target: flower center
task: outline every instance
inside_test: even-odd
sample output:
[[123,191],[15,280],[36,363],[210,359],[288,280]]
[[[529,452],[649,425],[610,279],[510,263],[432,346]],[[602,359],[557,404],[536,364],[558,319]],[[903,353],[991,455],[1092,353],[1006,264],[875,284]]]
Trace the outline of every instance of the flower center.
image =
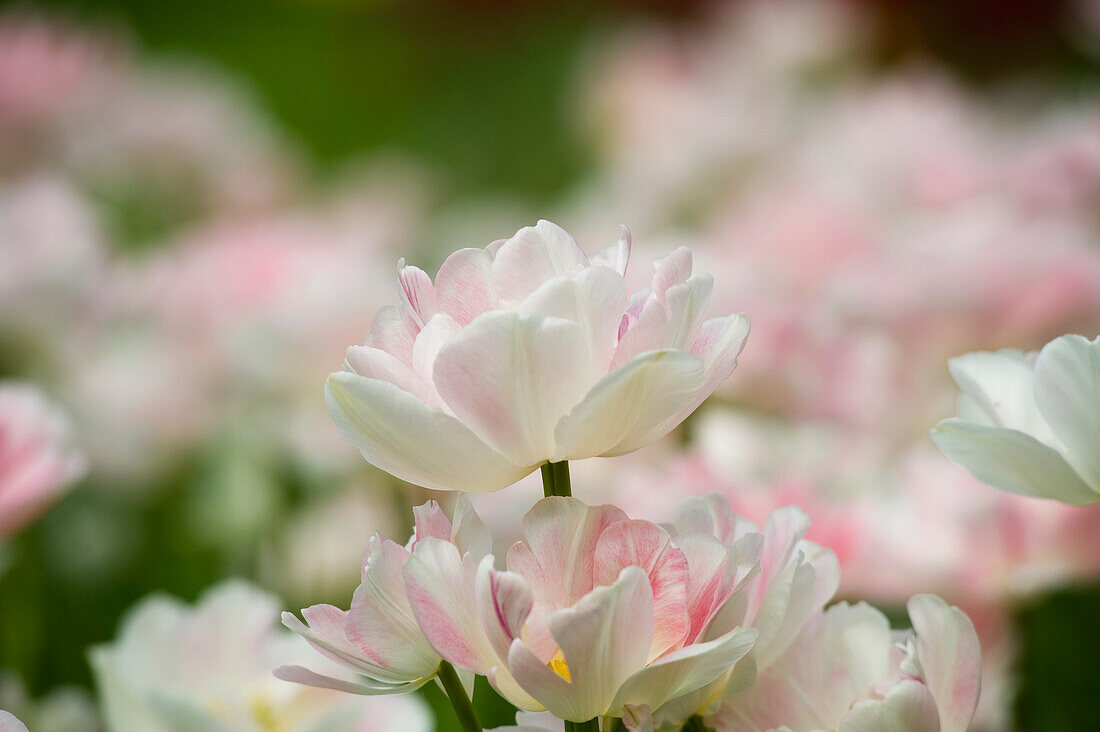
[[570,672],[562,651],[559,649],[547,664],[553,671],[567,681],[571,681]]

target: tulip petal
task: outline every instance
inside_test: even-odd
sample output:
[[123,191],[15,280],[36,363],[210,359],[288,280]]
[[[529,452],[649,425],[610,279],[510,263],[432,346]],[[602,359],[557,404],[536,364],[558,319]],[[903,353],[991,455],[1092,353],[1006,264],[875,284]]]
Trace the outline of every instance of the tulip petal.
[[580,364],[588,363],[588,350],[581,327],[575,322],[553,318],[522,318],[513,311],[493,311],[478,317],[441,349],[435,362],[434,377],[437,391],[459,420],[498,452],[517,464],[535,466],[549,459],[554,454],[554,427],[563,415],[582,398],[589,382]]
[[570,320],[581,326],[589,355],[588,377],[592,382],[605,374],[618,341],[618,330],[628,297],[626,285],[621,275],[605,267],[591,267],[583,270],[574,277],[559,276],[547,281],[521,304],[517,311],[523,317],[549,317]]
[[935,701],[942,732],[965,732],[974,714],[980,693],[981,679],[981,652],[979,640],[973,625],[965,613],[934,595],[924,594],[912,597],[907,606],[916,636],[917,655],[925,681]]
[[326,402],[343,438],[360,449],[367,461],[403,480],[432,489],[477,492],[496,490],[510,485],[530,472],[533,467],[512,463],[479,440],[464,424],[390,383],[345,372],[331,374],[326,384]]
[[512,676],[506,665],[511,644],[520,636],[525,621],[531,610],[533,601],[530,589],[525,580],[515,573],[498,571],[493,568],[493,558],[488,556],[483,559],[478,568],[476,594],[483,627],[497,657],[494,662],[501,665],[490,668],[487,673],[490,682],[497,691],[514,705],[522,709],[540,710],[544,707],[519,686]]
[[499,662],[479,615],[475,593],[478,561],[468,554],[464,559],[453,543],[430,537],[419,542],[404,567],[404,578],[409,603],[424,635],[439,654],[455,665],[482,675]]
[[492,265],[492,281],[502,305],[506,307],[520,303],[549,279],[559,275],[573,275],[583,266],[587,264],[587,259],[572,237],[563,228],[542,219],[533,227],[523,227],[496,250]]
[[1030,435],[1010,429],[980,425],[952,418],[940,422],[931,432],[931,439],[947,457],[970,471],[978,480],[1000,489],[1018,494],[1054,499],[1076,505],[1086,505],[1100,501],[1100,495],[1089,488],[1056,450],[1040,442]]
[[496,295],[491,282],[493,255],[484,249],[466,248],[457,251],[448,256],[438,271],[435,284],[439,307],[461,325],[466,325],[479,315],[496,307]]
[[558,424],[555,433],[556,449],[553,460],[622,455],[651,443],[664,436],[680,423],[669,421],[694,402],[704,379],[703,361],[681,350],[659,350],[644,353],[605,376],[588,393]]
[[610,268],[617,272],[624,277],[628,267],[631,250],[631,235],[629,229],[625,226],[621,226],[621,234],[617,241],[593,254],[589,255],[589,262],[593,265],[598,265]]
[[1044,444],[1054,445],[1057,439],[1041,415],[1034,398],[1034,357],[1011,348],[996,352],[976,352],[950,359],[948,363],[949,371],[961,390],[960,401],[960,416],[986,426],[1012,429],[1031,435]]
[[654,615],[654,637],[647,661],[652,661],[683,642],[690,627],[686,590],[688,564],[683,552],[672,544],[672,539],[665,530],[650,522],[641,520],[624,520],[612,524],[600,535],[595,551],[594,574],[596,583],[602,585],[612,584],[626,566],[637,566],[646,571],[653,593]]
[[862,700],[855,703],[839,725],[838,732],[941,732],[935,701],[926,686],[915,680],[904,680],[891,688],[882,700]]
[[528,621],[528,642],[545,663],[558,646],[550,634],[549,619],[554,610],[574,604],[594,587],[594,556],[598,538],[611,523],[628,518],[621,510],[612,506],[588,506],[577,499],[564,497],[548,497],[538,501],[523,518],[523,532],[526,542],[517,542],[507,551],[507,569],[523,576],[530,584],[534,598],[534,605]]
[[627,566],[613,585],[597,587],[573,606],[556,612],[550,619],[551,633],[560,646],[569,674],[569,680],[552,670],[520,640],[514,642],[509,654],[509,665],[517,682],[556,716],[571,721],[584,721],[610,712],[613,700],[623,682],[644,666],[653,631],[652,594],[644,569]]
[[[365,568],[362,581],[355,591],[346,619],[341,629],[348,640],[383,669],[382,674],[374,673],[369,675],[386,681],[406,680],[410,678],[434,676],[439,665],[439,658],[422,633],[407,599],[402,569],[409,556],[406,549],[389,540],[380,542],[372,553]],[[313,626],[313,620],[307,616],[306,620]]]
[[352,346],[347,349],[343,370],[363,377],[388,382],[415,396],[428,404],[435,406],[442,406],[432,384],[423,380],[413,368],[405,364],[395,356],[374,346]]
[[1064,447],[1063,457],[1098,495],[1095,500],[1100,501],[1100,336],[1091,342],[1079,335],[1068,335],[1050,342],[1041,351],[1035,365],[1035,398],[1039,410]]
[[717,639],[684,647],[651,664],[627,679],[620,688],[611,709],[616,710],[627,704],[648,704],[654,707],[659,707],[669,701],[696,690],[710,683],[729,670],[752,649],[758,633],[752,629],[735,629]]
[[396,307],[392,306],[385,306],[378,311],[374,317],[363,345],[373,347],[391,354],[410,368],[412,364],[412,350],[416,333],[410,330],[406,322]]
[[422,686],[429,679],[423,679],[413,683],[397,684],[387,684],[373,681],[366,677],[362,677],[356,681],[352,681],[326,676],[297,665],[284,665],[274,669],[273,673],[275,677],[285,681],[348,693],[366,695],[380,695],[408,693]]

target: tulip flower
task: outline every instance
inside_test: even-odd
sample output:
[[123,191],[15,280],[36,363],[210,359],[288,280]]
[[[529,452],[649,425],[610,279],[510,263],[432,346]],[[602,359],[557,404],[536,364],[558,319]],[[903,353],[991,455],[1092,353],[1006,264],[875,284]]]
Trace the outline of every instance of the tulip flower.
[[0,539],[16,531],[46,508],[86,470],[86,460],[72,445],[71,428],[67,418],[59,412],[33,387],[20,384],[0,383]]
[[301,667],[281,667],[275,674],[285,680],[365,694],[387,694],[413,691],[437,676],[441,660],[421,631],[407,598],[403,570],[413,550],[421,543],[430,539],[445,543],[475,564],[491,552],[491,538],[465,496],[460,496],[451,521],[434,500],[414,509],[414,533],[405,547],[377,536],[371,538],[362,567],[362,582],[355,592],[348,612],[329,605],[318,605],[302,610],[305,624],[291,613],[283,613],[283,624],[307,640],[326,657],[360,674],[363,680],[350,684],[344,680],[325,677]]
[[751,689],[728,698],[720,711],[704,721],[719,732],[758,732],[765,729],[786,732],[814,732],[825,729],[840,732],[965,732],[973,716],[980,690],[981,653],[976,632],[966,614],[933,595],[917,595],[907,604],[913,628],[899,644],[884,615],[869,606],[841,603],[819,613],[781,657],[767,669],[761,671]]
[[358,675],[358,681],[323,675],[299,665],[278,667],[274,672],[278,679],[365,695],[407,693],[438,677],[466,728],[479,729],[465,686],[472,685],[468,677],[461,683],[452,666],[444,661],[427,640],[410,605],[403,569],[420,545],[435,543],[451,548],[458,561],[474,566],[491,552],[492,539],[464,494],[457,501],[451,520],[433,500],[414,509],[414,533],[405,546],[376,536],[369,544],[362,570],[362,582],[355,592],[348,612],[329,605],[317,605],[301,611],[305,624],[291,613],[283,613],[283,624],[306,639],[320,654]]
[[[792,580],[803,590],[813,590],[813,573],[803,566],[804,553],[792,563],[780,547],[794,545],[799,538],[769,541],[725,509],[687,511],[678,525],[667,528],[633,519],[614,506],[588,506],[573,498],[552,496],[537,502],[523,520],[524,539],[508,549],[506,571],[497,570],[489,556],[477,564],[446,541],[427,539],[416,546],[404,569],[411,607],[432,647],[457,666],[486,676],[499,692],[522,710],[546,709],[560,719],[583,725],[600,716],[621,717],[625,710],[644,706],[655,710],[724,677],[749,652],[758,636],[774,638],[790,604]],[[768,530],[779,536],[790,529],[779,520]],[[768,586],[786,583],[786,592],[768,594]],[[683,720],[693,713],[697,702],[683,713]]]
[[948,367],[963,393],[959,396],[957,417],[943,420],[931,432],[932,439],[948,457],[969,470],[976,478],[996,488],[1025,495],[1051,498],[1073,505],[1100,503],[1100,337],[1090,341],[1078,335],[1065,335],[1047,344],[1038,354],[1007,350],[973,353],[950,360]]
[[742,589],[725,604],[712,623],[710,634],[732,627],[754,628],[759,635],[746,660],[728,670],[708,685],[655,711],[655,715],[663,726],[679,724],[694,714],[705,715],[715,712],[724,697],[736,692],[752,682],[754,673],[769,667],[796,638],[808,620],[832,598],[840,582],[839,564],[833,552],[803,538],[810,526],[809,517],[797,507],[789,506],[771,512],[762,530],[735,513],[726,499],[719,494],[713,493],[703,498],[693,497],[685,500],[669,529],[677,541],[692,541],[691,536],[713,537],[734,551],[744,552],[746,546],[758,560],[758,570],[747,579]]
[[479,492],[504,488],[546,463],[628,453],[657,440],[675,428],[733,371],[750,327],[742,314],[703,320],[712,285],[710,275],[692,273],[692,254],[684,247],[655,262],[651,286],[631,295],[624,279],[630,252],[628,232],[608,248],[587,256],[568,233],[552,223],[541,221],[483,249],[460,249],[445,260],[434,281],[419,268],[399,264],[400,302],[377,312],[363,346],[349,347],[343,370],[328,377],[325,400],[342,436],[360,449],[367,461],[409,482],[434,489]]

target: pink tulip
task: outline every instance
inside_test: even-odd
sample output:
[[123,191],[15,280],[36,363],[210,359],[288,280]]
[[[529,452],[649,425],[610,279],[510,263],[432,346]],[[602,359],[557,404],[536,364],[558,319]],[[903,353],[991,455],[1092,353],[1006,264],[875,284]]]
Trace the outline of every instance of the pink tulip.
[[0,382],[0,539],[15,532],[45,509],[86,470],[85,459],[72,445],[69,422],[35,388],[26,385]]
[[759,638],[764,639],[763,656],[776,652],[797,635],[803,621],[836,587],[826,567],[836,571],[832,554],[798,540],[806,525],[800,512],[778,512],[761,536],[752,525],[736,517],[718,496],[686,502],[675,523],[664,528],[648,521],[632,520],[615,506],[588,506],[573,498],[551,497],[539,501],[523,520],[524,539],[508,549],[506,571],[498,571],[488,556],[477,566],[447,542],[428,539],[415,549],[404,570],[411,606],[429,642],[448,662],[487,677],[508,700],[524,710],[546,709],[563,720],[584,721],[601,715],[622,716],[626,706],[666,707],[662,718],[682,722],[704,703],[692,693],[726,679]]
[[363,346],[349,347],[344,370],[328,377],[325,399],[343,437],[357,446],[369,462],[411,483],[444,490],[491,491],[510,485],[545,462],[625,454],[663,437],[681,422],[734,370],[750,326],[744,314],[702,320],[713,284],[709,275],[692,273],[692,254],[682,247],[655,263],[651,287],[630,295],[624,279],[631,246],[626,231],[617,243],[588,257],[559,226],[542,221],[484,249],[459,249],[444,262],[434,282],[421,269],[400,264],[401,301],[378,312]]
[[329,605],[318,605],[302,610],[304,624],[291,613],[283,613],[284,624],[307,640],[323,655],[360,675],[358,683],[325,676],[300,666],[283,666],[274,671],[279,678],[309,685],[363,694],[391,694],[415,690],[436,676],[441,660],[420,629],[407,595],[403,570],[414,550],[422,544],[432,542],[450,546],[458,560],[473,568],[491,551],[491,538],[465,496],[459,496],[452,521],[433,500],[415,509],[415,533],[406,546],[376,536],[370,541],[362,569],[362,583],[356,591],[347,612]]
[[839,732],[880,732],[887,729],[908,732],[964,732],[972,719],[980,691],[981,651],[973,625],[963,612],[933,595],[917,595],[907,604],[914,629],[899,644],[885,617],[871,606],[842,603],[818,613],[788,650],[770,667],[761,671],[751,689],[727,699],[719,713],[705,720],[719,732],[755,732],[766,729],[806,732],[835,729]]

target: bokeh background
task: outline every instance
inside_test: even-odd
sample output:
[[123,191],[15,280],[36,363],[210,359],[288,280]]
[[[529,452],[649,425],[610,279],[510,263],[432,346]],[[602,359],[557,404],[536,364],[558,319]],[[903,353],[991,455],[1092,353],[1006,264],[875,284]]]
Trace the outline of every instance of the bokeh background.
[[[946,359],[971,350],[1036,347],[1065,332],[1100,333],[1100,4],[1094,0],[710,0],[194,0],[188,3],[121,0],[0,5],[0,380],[36,387],[63,416],[82,466],[50,502],[0,535],[0,704],[43,732],[100,730],[89,649],[118,637],[128,610],[155,590],[192,602],[224,578],[247,578],[291,609],[326,601],[347,607],[370,535],[405,536],[410,507],[428,496],[373,469],[337,437],[320,397],[324,378],[365,334],[375,309],[395,300],[399,256],[432,271],[452,249],[486,244],[544,216],[566,227],[588,251],[614,241],[623,223],[634,233],[633,277],[645,281],[650,259],[684,243],[716,281],[716,312],[747,311],[754,329],[732,380],[672,437],[633,456],[574,465],[574,494],[590,502],[614,501],[639,518],[665,519],[684,496],[718,490],[755,521],[787,502],[804,506],[816,524],[809,536],[839,552],[845,598],[871,600],[895,614],[912,593],[934,591],[971,613],[984,640],[986,680],[977,728],[984,730],[1100,730],[1094,691],[1100,642],[1100,511],[1008,496],[976,483],[932,448],[926,431],[955,408]],[[503,540],[541,489],[529,480],[477,504]],[[477,702],[487,725],[510,721],[508,708],[479,686]],[[441,731],[453,728],[440,692],[423,690]]]

